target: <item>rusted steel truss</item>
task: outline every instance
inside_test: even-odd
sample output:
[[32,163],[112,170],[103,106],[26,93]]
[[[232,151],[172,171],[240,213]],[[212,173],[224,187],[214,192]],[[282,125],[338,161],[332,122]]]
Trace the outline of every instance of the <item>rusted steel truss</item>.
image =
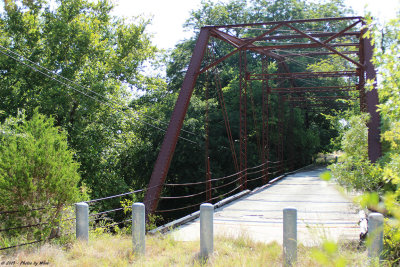
[[[268,182],[269,170],[269,102],[270,88],[267,80],[262,81],[262,151],[261,149],[262,155],[262,161],[265,167],[263,174],[263,182],[266,183]],[[262,72],[265,73],[267,72],[267,58],[263,56],[262,61]]]
[[[256,80],[263,80],[262,147],[262,153],[265,163],[269,162],[268,118],[270,95],[275,93],[279,95],[281,106],[279,126],[282,136],[285,128],[289,134],[289,125],[284,126],[285,114],[283,108],[305,108],[306,121],[310,107],[316,108],[331,105],[338,109],[343,103],[331,104],[340,99],[359,99],[361,109],[370,112],[371,118],[368,127],[368,150],[370,162],[375,162],[381,155],[380,132],[380,117],[377,111],[378,97],[376,88],[365,93],[364,86],[367,79],[375,79],[376,73],[371,61],[373,48],[369,39],[364,37],[363,23],[363,17],[343,17],[339,18],[331,18],[311,19],[230,25],[208,26],[201,28],[197,42],[186,74],[150,180],[144,202],[146,206],[146,213],[152,213],[156,210],[161,191],[163,187],[187,110],[197,77],[201,74],[215,67],[220,63],[239,52],[240,84],[240,171],[242,171],[242,188],[245,188],[246,182],[245,170],[247,166],[247,120],[247,83]],[[288,63],[292,63],[299,57],[306,57],[315,60],[327,59],[334,56],[339,58],[344,62],[345,70],[317,72],[292,72]],[[276,61],[280,73],[268,73],[264,64],[260,73],[249,73],[246,66],[246,53],[250,53],[270,61]],[[203,58],[210,39],[230,44],[233,49],[227,54],[202,65]],[[280,135],[279,140],[280,144],[276,146],[279,159],[283,160],[283,142],[284,138]],[[342,79],[338,86],[324,86],[324,81]],[[280,84],[278,88],[270,88],[269,81]],[[350,91],[359,91],[358,95]],[[263,174],[268,177],[268,170]],[[314,80],[314,84],[309,83]]]
[[241,51],[239,55],[239,65],[240,71],[239,84],[240,82],[239,91],[240,89],[239,96],[239,116],[240,126],[239,124],[240,132],[240,137],[239,135],[240,143],[239,147],[240,151],[240,177],[241,189],[243,190],[247,188],[247,127],[247,81],[246,77],[247,73],[247,60],[245,51]]

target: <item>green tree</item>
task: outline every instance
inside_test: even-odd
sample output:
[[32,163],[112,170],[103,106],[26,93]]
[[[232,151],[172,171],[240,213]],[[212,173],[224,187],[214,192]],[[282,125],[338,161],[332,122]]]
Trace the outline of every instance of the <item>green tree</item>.
[[17,116],[8,118],[0,126],[0,218],[2,229],[30,225],[43,224],[38,227],[25,229],[24,228],[6,232],[9,235],[28,233],[35,236],[48,237],[49,231],[57,225],[63,210],[66,206],[80,200],[82,196],[78,187],[80,176],[78,172],[79,164],[74,159],[74,152],[68,148],[67,139],[67,133],[54,125],[54,119],[49,118],[34,111],[32,118],[28,120],[24,112],[19,112]]
[[[29,117],[37,107],[42,114],[54,117],[56,125],[67,131],[69,144],[76,152],[75,158],[81,163],[80,168],[82,179],[93,189],[92,198],[128,191],[135,179],[131,176],[126,180],[122,179],[117,169],[120,154],[128,148],[137,139],[132,132],[141,116],[131,110],[120,111],[133,97],[132,92],[150,88],[161,81],[144,76],[141,71],[144,62],[154,58],[156,49],[151,43],[146,30],[149,21],[139,17],[128,20],[112,15],[113,4],[109,0],[90,1],[86,0],[54,1],[39,0],[27,1],[4,1],[4,10],[0,11],[0,30],[1,36],[0,45],[0,110],[5,111],[0,116],[0,122],[11,115],[16,115],[19,109],[24,108]],[[33,63],[38,63],[42,68]]]

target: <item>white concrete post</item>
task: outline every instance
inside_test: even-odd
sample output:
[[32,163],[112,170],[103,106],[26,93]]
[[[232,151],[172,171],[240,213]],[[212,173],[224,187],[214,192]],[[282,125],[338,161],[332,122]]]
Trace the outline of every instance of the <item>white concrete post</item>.
[[75,204],[76,212],[76,238],[81,240],[84,241],[88,242],[89,236],[89,207],[87,203],[81,202]]
[[382,214],[378,213],[371,213],[368,217],[368,239],[369,237],[368,245],[369,243],[368,250],[368,257],[371,258],[377,258],[381,261],[381,254],[383,250],[383,228],[384,218]]
[[211,204],[207,203],[200,205],[200,257],[206,258],[207,257],[211,254],[213,253],[213,220],[214,206]]
[[144,255],[145,253],[145,205],[142,203],[134,203],[132,206],[132,228],[133,248],[134,252],[140,255]]
[[288,207],[288,208],[283,209],[283,248],[284,262],[284,266],[292,266],[297,259],[297,208]]

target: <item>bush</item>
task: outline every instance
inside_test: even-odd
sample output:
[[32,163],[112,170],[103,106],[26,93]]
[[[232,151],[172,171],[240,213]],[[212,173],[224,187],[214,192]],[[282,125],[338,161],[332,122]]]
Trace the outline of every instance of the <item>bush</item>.
[[55,121],[51,118],[47,118],[35,111],[31,119],[28,121],[23,111],[15,117],[10,117],[0,125],[0,228],[18,227],[28,225],[38,225],[37,227],[17,229],[9,231],[3,237],[4,244],[4,237],[21,237],[25,234],[26,239],[38,239],[47,238],[52,230],[59,226],[59,220],[66,205],[79,200],[80,193],[78,186],[80,179],[78,172],[79,164],[73,160],[73,152],[67,148],[67,134],[59,128],[53,126]]
[[350,117],[348,121],[348,128],[344,131],[341,145],[344,153],[339,159],[338,163],[329,166],[334,176],[340,184],[349,188],[364,191],[374,191],[379,189],[382,184],[382,178],[379,170],[379,166],[370,163],[368,156],[367,139],[367,128],[366,123],[369,117],[365,114]]
[[384,230],[384,258],[393,265],[399,264],[400,260],[400,232],[399,225],[398,221],[391,219],[385,219]]

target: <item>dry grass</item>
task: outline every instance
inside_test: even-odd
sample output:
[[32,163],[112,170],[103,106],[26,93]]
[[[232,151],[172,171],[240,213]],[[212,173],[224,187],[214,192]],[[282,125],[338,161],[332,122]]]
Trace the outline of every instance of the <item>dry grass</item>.
[[[282,266],[282,250],[281,245],[274,243],[267,244],[253,241],[243,235],[237,238],[223,237],[216,237],[214,244],[214,253],[209,259],[205,261],[198,258],[199,242],[187,242],[175,241],[168,235],[147,236],[146,243],[146,256],[140,257],[132,253],[132,239],[128,236],[113,236],[104,234],[92,238],[88,245],[76,241],[68,247],[63,247],[48,244],[39,248],[20,250],[10,254],[0,256],[0,262],[15,261],[17,266],[22,261],[35,263],[50,262],[49,266],[77,266],[81,267],[92,266],[153,266],[157,267],[164,266],[276,266]],[[298,246],[298,262],[295,266],[364,266],[365,260],[365,252],[357,252],[354,246],[338,245],[335,251],[328,247],[313,248]]]

